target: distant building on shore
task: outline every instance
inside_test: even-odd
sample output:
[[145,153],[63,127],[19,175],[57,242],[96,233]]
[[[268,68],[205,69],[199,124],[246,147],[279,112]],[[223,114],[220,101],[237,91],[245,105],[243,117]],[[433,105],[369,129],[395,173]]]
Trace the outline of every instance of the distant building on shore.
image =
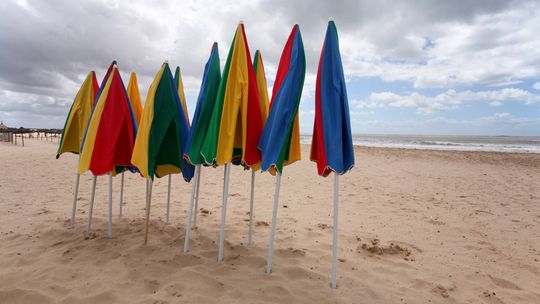
[[0,129],[8,129],[8,127],[2,122],[0,122]]

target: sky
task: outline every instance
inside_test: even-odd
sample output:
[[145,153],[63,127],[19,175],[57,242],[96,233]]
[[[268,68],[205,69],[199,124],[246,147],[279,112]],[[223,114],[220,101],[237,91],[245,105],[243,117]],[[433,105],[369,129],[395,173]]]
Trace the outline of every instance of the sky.
[[203,70],[214,41],[218,42],[222,69],[238,22],[244,22],[251,55],[260,49],[264,63],[270,93],[282,50],[294,24],[299,24],[304,43],[307,63],[306,77],[299,111],[302,134],[311,134],[313,129],[316,71],[328,20],[333,19],[337,26],[348,95],[353,133],[376,134],[503,135],[540,136],[540,1],[463,0],[459,1],[374,1],[344,0],[320,1],[298,0],[175,1],[51,0],[46,1],[0,0],[0,120],[9,126],[61,128],[78,89],[90,70],[96,70],[99,83],[112,60],[117,60],[125,85],[132,70],[137,72],[143,102],[151,82],[164,60],[181,68],[190,116],[194,112]]

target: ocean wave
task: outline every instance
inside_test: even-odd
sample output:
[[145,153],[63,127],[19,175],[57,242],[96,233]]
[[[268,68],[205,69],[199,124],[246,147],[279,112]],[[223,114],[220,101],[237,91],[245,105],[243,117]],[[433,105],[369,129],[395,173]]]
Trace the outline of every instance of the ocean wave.
[[[418,135],[414,136],[396,135],[353,135],[353,144],[357,146],[392,148],[417,149],[438,150],[473,151],[500,152],[529,153],[540,153],[540,137],[495,136],[422,136]],[[311,144],[311,135],[301,135],[301,142],[304,144]]]

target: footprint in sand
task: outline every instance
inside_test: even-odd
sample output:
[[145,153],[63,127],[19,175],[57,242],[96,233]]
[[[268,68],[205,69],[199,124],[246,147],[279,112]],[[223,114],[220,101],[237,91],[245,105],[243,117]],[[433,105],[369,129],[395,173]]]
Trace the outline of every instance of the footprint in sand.
[[502,304],[504,304],[504,302],[497,297],[495,292],[487,290],[482,293],[483,298],[487,300],[487,303]]
[[446,287],[442,285],[439,284],[432,289],[432,293],[433,292],[440,295],[444,298],[448,298],[450,296],[449,292],[454,291],[456,287],[455,285],[449,286],[451,287]]
[[279,249],[277,250],[277,254],[283,257],[287,258],[302,257],[306,255],[306,249],[298,249],[292,248],[288,248],[286,249]]
[[164,288],[168,296],[173,297],[180,297],[182,296],[181,291],[185,288],[182,284],[178,283],[174,283],[176,284],[172,284]]
[[156,293],[159,288],[160,284],[161,283],[157,280],[153,279],[145,279],[144,282],[144,287],[146,291],[147,292],[152,293]]
[[327,224],[324,224],[320,223],[316,225],[318,226],[317,227],[320,229],[324,230],[328,229],[332,229],[334,227]]
[[521,290],[523,288],[521,288],[517,285],[507,280],[500,278],[494,277],[490,275],[491,276],[489,276],[493,283],[499,287],[507,289],[517,290]]
[[[392,242],[388,245],[381,245],[379,239],[376,238],[371,240],[371,242],[358,245],[357,250],[358,254],[364,251],[380,256],[388,255],[393,256],[401,256],[404,260],[409,261],[413,261],[415,260],[412,254],[412,250],[403,245],[396,244]],[[417,251],[421,252],[420,250]]]

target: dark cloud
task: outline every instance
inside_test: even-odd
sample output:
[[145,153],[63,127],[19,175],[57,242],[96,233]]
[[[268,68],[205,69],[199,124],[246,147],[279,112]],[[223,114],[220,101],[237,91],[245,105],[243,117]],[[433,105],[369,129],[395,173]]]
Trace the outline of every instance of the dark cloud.
[[[31,126],[44,122],[60,127],[64,121],[54,122],[34,118],[48,115],[60,117],[66,114],[70,104],[86,74],[93,69],[97,72],[99,81],[111,60],[117,59],[125,82],[132,70],[138,71],[141,91],[144,96],[152,78],[162,62],[167,59],[172,65],[181,65],[187,89],[195,96],[198,88],[203,67],[214,41],[220,44],[220,57],[224,62],[238,21],[244,20],[252,55],[256,49],[261,49],[271,84],[283,46],[294,23],[300,24],[304,40],[308,63],[308,89],[314,77],[328,19],[333,17],[339,28],[348,75],[376,75],[384,78],[393,77],[427,85],[441,84],[428,75],[410,76],[411,71],[394,62],[423,63],[433,59],[434,53],[452,56],[441,51],[438,46],[445,43],[449,29],[478,23],[480,19],[503,15],[508,11],[524,6],[528,12],[538,10],[535,2],[486,0],[476,1],[306,1],[269,0],[222,3],[211,1],[72,1],[64,0],[42,1],[0,1],[0,119],[7,119]],[[509,33],[498,27],[473,30],[461,43],[465,49],[472,53],[495,49],[504,44],[523,44],[519,36],[510,41]],[[473,71],[462,79],[474,81],[479,79],[503,81],[517,76],[507,71],[483,71]],[[521,58],[522,62],[538,63],[540,56]],[[529,77],[538,70],[520,72],[518,77]],[[432,41],[433,47],[424,48],[426,41]],[[440,79],[449,79],[445,73]]]

